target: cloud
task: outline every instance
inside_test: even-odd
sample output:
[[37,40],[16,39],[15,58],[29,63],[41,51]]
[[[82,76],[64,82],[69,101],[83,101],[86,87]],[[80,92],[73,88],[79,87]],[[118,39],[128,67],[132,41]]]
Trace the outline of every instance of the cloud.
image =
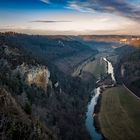
[[78,2],[78,3],[73,1],[69,1],[68,3],[68,7],[67,5],[66,8],[71,9],[77,10],[81,12],[90,12],[91,13],[96,11],[88,6],[89,3],[87,2]]
[[133,20],[140,21],[140,1],[138,0],[39,0],[41,1],[48,4],[62,4],[65,8],[72,9],[82,12],[88,12],[93,13],[97,12],[104,13],[109,13],[119,15],[125,17],[126,17]]
[[56,23],[67,22],[71,22],[73,21],[69,21],[57,20],[59,21],[55,20],[35,20],[30,22],[43,23]]
[[49,4],[51,2],[48,0],[39,0],[44,3]]
[[132,4],[132,1],[131,3],[127,0],[87,0],[85,1],[81,0],[75,1],[75,0],[73,1],[68,1],[68,6],[66,7],[73,9],[86,12],[93,12],[97,11],[98,12],[113,13],[119,15],[135,20],[140,20],[140,7],[135,4],[135,0],[134,0]]

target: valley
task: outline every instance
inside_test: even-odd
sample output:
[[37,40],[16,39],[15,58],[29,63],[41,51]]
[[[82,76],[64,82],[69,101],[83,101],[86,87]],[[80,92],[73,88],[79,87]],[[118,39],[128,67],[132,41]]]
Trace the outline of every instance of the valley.
[[[127,88],[133,91],[136,96],[139,96],[139,55],[139,51],[137,47],[133,47],[119,42],[116,36],[111,36],[112,41],[108,40],[108,36],[106,42],[104,36],[95,40],[88,39],[81,36],[42,36],[21,34],[10,32],[6,33],[0,33],[0,91],[5,110],[1,109],[1,132],[4,138],[17,138],[21,140],[24,139],[20,132],[24,130],[24,127],[28,127],[28,131],[24,131],[28,134],[29,139],[46,140],[44,139],[57,140],[86,140],[95,139],[99,140],[103,138],[112,140],[128,138],[125,133],[130,133],[129,137],[134,138],[139,136],[138,131],[139,119],[140,115],[138,110],[139,106],[139,101],[126,90],[123,86],[124,83]],[[126,120],[125,125],[121,124],[121,122],[116,124],[114,123],[125,118]],[[8,122],[12,119],[14,119],[14,123],[8,129]],[[19,117],[22,113],[23,118],[19,124],[16,118]],[[6,116],[7,126],[5,130],[3,122],[5,118],[2,116]],[[17,129],[24,125],[23,130],[19,131]],[[134,109],[133,111],[130,111],[131,105]],[[127,36],[119,37],[119,40]],[[14,109],[18,113],[17,114],[12,111]],[[9,113],[5,112],[8,107]],[[9,108],[11,103],[13,107]],[[118,135],[121,130],[121,136]],[[29,121],[28,125],[25,123]],[[121,127],[120,131],[117,130]],[[114,118],[113,116],[119,116]],[[136,128],[138,130],[134,132]],[[12,103],[9,100],[12,100]]]
[[0,140],[140,140],[140,29],[140,0],[0,0]]

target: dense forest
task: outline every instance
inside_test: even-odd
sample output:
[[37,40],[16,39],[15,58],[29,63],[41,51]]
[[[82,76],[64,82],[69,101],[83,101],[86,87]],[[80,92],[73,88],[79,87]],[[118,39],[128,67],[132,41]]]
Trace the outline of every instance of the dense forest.
[[[86,106],[90,96],[90,91],[94,85],[94,76],[92,79],[92,83],[85,81],[78,77],[72,77],[71,73],[67,74],[62,71],[56,64],[57,61],[64,59],[70,59],[74,54],[77,58],[81,57],[79,62],[79,58],[72,67],[68,68],[73,72],[74,67],[78,65],[89,57],[94,56],[98,51],[91,49],[80,42],[69,38],[65,39],[61,37],[55,38],[50,38],[46,36],[31,36],[22,34],[10,33],[0,33],[0,88],[1,92],[0,98],[3,104],[3,108],[0,109],[1,114],[0,115],[1,134],[3,139],[27,139],[23,137],[26,136],[30,139],[43,139],[82,140],[89,139],[89,136],[84,125]],[[21,118],[20,120],[17,118]]]
[[118,63],[115,65],[117,66],[116,71],[117,76],[118,80],[118,82],[124,84],[132,91],[138,96],[140,97],[139,91],[140,83],[140,49],[138,48],[133,47],[135,46],[130,46],[126,45],[124,46],[116,49],[116,54],[119,55]]

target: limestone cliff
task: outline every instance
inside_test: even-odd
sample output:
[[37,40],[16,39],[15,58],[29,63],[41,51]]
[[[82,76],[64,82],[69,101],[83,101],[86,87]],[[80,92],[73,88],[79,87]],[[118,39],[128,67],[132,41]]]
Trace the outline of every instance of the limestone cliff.
[[15,75],[16,73],[20,73],[20,75],[24,78],[28,85],[32,85],[33,84],[40,88],[41,88],[46,91],[47,91],[47,87],[49,82],[50,74],[50,73],[47,67],[38,65],[36,66],[28,65],[23,63],[23,64],[17,67],[14,71]]
[[34,68],[30,69],[27,75],[27,80],[28,84],[31,84],[29,85],[34,84],[35,84],[35,85],[44,89],[47,90],[47,86],[49,81],[50,73],[47,68],[43,67],[32,67]]

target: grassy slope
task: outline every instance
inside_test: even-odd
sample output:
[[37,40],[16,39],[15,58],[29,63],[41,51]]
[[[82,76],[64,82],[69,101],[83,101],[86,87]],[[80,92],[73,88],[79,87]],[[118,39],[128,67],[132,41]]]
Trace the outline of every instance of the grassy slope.
[[106,64],[103,60],[97,59],[96,60],[86,65],[83,69],[83,70],[92,74],[94,74],[95,78],[98,79],[99,79],[99,78],[101,74],[104,75],[106,70],[105,71],[106,67]]
[[123,87],[117,87],[109,89],[108,89],[102,94],[101,109],[100,113],[99,114],[99,120],[101,128],[102,131],[105,137],[110,140],[138,140],[140,137],[140,100],[137,99]]

